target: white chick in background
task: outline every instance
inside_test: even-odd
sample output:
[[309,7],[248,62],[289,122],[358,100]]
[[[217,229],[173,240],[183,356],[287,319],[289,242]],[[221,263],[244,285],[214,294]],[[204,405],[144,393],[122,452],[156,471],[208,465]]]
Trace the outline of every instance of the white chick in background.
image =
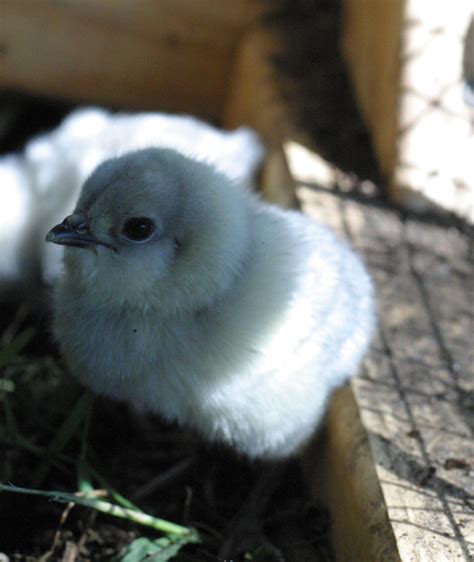
[[101,162],[129,151],[152,146],[174,148],[186,154],[212,162],[225,174],[249,184],[262,160],[264,149],[256,134],[244,126],[234,131],[220,130],[191,116],[160,113],[115,114],[99,108],[82,108],[68,115],[57,129],[30,141],[22,154],[4,156],[0,158],[0,301],[10,287],[17,289],[26,286],[28,295],[34,294],[36,289],[43,284],[51,285],[61,272],[62,247],[43,245],[44,232],[53,224],[61,220],[74,204],[85,180]]
[[193,427],[207,440],[227,443],[249,457],[276,459],[296,454],[308,440],[323,417],[331,392],[357,371],[372,334],[374,322],[372,284],[359,258],[327,228],[299,213],[269,205],[216,170],[214,166],[169,149],[151,148],[127,154],[101,164],[84,184],[75,211],[47,234],[47,241],[65,245],[65,271],[55,291],[54,331],[73,374],[97,393],[127,401],[161,415],[165,419]]

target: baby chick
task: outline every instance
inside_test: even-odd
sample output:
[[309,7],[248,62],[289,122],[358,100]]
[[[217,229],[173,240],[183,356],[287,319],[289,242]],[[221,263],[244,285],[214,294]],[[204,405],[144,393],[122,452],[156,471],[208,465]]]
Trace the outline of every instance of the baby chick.
[[128,153],[100,164],[85,183],[74,212],[47,234],[46,240],[65,246],[63,275],[55,289],[54,332],[73,374],[97,393],[124,400],[161,415],[165,419],[194,427],[207,440],[225,442],[249,457],[276,459],[294,455],[306,443],[323,416],[331,391],[356,372],[370,339],[374,322],[371,281],[357,256],[325,227],[299,213],[268,205],[209,165],[171,149],[151,148]]
[[264,155],[264,147],[255,132],[245,126],[231,131],[218,129],[192,116],[161,113],[112,113],[100,108],[87,107],[71,112],[55,130],[29,140],[23,152],[0,157],[0,302],[19,300],[35,305],[48,302],[40,293],[40,287],[50,287],[62,272],[62,247],[42,244],[42,236],[47,228],[64,218],[77,200],[82,184],[99,164],[112,157],[150,146],[172,148],[193,157],[213,162],[218,169],[230,177],[251,184]]

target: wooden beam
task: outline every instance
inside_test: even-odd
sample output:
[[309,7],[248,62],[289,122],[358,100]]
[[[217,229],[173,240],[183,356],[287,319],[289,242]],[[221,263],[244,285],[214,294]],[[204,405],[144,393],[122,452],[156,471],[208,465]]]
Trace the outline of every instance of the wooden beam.
[[343,0],[343,14],[342,47],[359,104],[370,131],[381,170],[386,178],[391,178],[397,157],[396,148],[396,140],[398,124],[399,84],[400,68],[400,32],[404,9],[404,0]]
[[474,150],[474,131],[472,127],[472,108],[466,102],[464,96],[464,82],[474,59],[474,43],[469,38],[468,31],[474,24],[474,9],[471,0],[459,0],[455,2],[431,2],[427,0],[344,0],[342,46],[359,104],[371,134],[378,161],[394,199],[417,210],[447,209],[474,223],[474,168],[471,163]]
[[232,3],[231,7],[210,0],[153,2],[149,0],[140,2],[125,0],[102,2],[90,0],[83,2],[37,0],[33,2],[1,0],[2,24],[0,31],[0,86],[69,99],[79,102],[109,104],[132,108],[190,112],[215,120],[221,116],[236,48],[244,29],[263,11],[247,0]]
[[223,125],[230,128],[246,125],[256,129],[267,146],[268,155],[264,162],[261,177],[261,183],[263,194],[267,199],[284,207],[297,207],[293,179],[288,169],[287,160],[283,150],[283,143],[290,138],[307,138],[297,127],[290,111],[282,96],[279,85],[280,79],[272,62],[272,56],[284,47],[275,35],[262,27],[255,26],[243,38],[236,56],[223,114]]

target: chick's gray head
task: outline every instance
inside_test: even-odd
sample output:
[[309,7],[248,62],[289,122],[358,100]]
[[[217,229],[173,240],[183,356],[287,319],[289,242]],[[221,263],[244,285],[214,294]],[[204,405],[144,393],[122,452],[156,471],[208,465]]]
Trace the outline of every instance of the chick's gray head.
[[247,241],[245,193],[231,185],[229,180],[204,163],[193,160],[175,151],[167,149],[145,149],[106,161],[99,166],[85,183],[73,214],[48,232],[45,240],[65,246],[65,282],[74,291],[82,293],[86,290],[91,301],[129,304],[146,308],[152,306],[175,312],[182,309],[198,309],[210,304],[229,288],[241,265]]

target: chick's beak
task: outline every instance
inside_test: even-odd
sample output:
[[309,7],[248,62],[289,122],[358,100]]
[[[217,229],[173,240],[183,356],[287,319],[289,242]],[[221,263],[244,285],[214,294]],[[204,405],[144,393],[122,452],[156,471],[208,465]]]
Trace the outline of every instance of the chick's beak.
[[52,242],[56,244],[82,248],[90,248],[98,245],[102,245],[114,249],[112,245],[106,242],[99,240],[92,234],[90,221],[84,213],[77,212],[67,217],[62,222],[51,229],[47,234],[45,238],[46,242]]

